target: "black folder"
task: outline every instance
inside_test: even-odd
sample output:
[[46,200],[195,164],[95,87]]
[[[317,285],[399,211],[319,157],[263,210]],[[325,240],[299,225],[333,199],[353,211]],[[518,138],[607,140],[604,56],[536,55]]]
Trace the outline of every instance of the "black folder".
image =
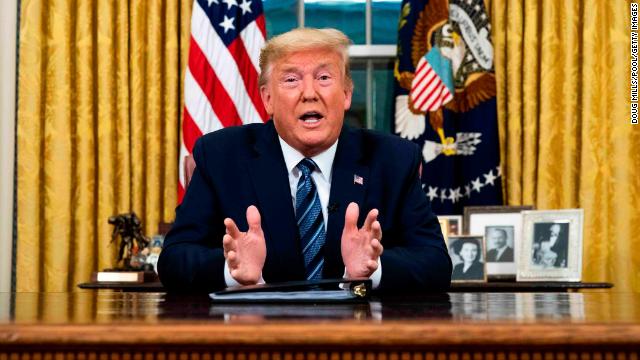
[[213,302],[253,303],[279,303],[284,302],[307,303],[366,302],[371,294],[371,279],[323,279],[312,281],[297,281],[244,286],[232,287],[209,294]]

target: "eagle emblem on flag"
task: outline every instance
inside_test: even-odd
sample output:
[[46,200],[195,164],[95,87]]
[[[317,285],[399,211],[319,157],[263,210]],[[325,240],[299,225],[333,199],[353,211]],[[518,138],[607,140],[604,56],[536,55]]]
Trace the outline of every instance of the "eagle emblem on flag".
[[[444,133],[442,107],[457,112],[466,112],[496,95],[495,78],[493,68],[493,47],[489,38],[491,26],[482,0],[453,0],[449,1],[429,1],[419,14],[412,40],[411,58],[416,72],[400,71],[397,59],[394,68],[394,75],[400,86],[410,91],[408,95],[401,95],[396,98],[395,124],[397,133],[406,138],[415,139],[425,131],[424,114],[429,114],[429,124],[438,133],[440,142],[427,144],[425,161],[440,154],[449,155],[466,155],[457,149],[461,147],[470,148],[468,143],[458,143],[458,137],[469,138],[473,134],[456,134],[456,140]],[[401,11],[404,18],[410,11],[411,3],[406,3]],[[399,26],[404,26],[402,17]]]

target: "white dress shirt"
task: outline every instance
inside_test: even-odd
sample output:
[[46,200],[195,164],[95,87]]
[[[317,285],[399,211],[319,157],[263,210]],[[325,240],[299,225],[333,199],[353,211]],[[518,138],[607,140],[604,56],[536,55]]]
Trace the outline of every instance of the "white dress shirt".
[[[317,189],[324,220],[325,231],[327,230],[328,222],[328,207],[331,185],[333,163],[337,148],[338,140],[333,145],[321,153],[311,158],[316,164],[318,168],[313,171],[311,175]],[[296,166],[306,157],[288,144],[280,137],[280,136],[278,137],[283,154],[288,174],[288,178],[290,186],[292,205],[295,213],[297,186],[302,173]],[[381,265],[380,258],[378,258],[378,268],[370,277],[374,289],[378,287],[381,277]],[[225,267],[224,271],[226,286],[236,286],[240,284],[232,277],[227,263],[225,261]],[[262,276],[259,283],[264,283]]]

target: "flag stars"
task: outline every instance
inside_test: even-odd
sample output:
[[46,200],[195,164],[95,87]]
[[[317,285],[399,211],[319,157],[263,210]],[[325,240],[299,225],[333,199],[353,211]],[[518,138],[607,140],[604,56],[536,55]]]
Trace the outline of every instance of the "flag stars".
[[[494,168],[491,168],[488,173],[484,174],[467,184],[456,188],[444,188],[440,189],[429,185],[421,184],[424,191],[428,185],[428,191],[425,191],[428,198],[432,203],[435,199],[439,199],[442,203],[449,201],[454,204],[461,201],[465,198],[471,198],[473,191],[481,192],[482,188],[491,185],[495,185],[495,181],[502,176],[501,166],[499,165]],[[484,176],[484,183],[480,178]]]
[[481,188],[484,186],[481,181],[479,177],[477,178],[471,182],[474,191],[480,192]]
[[460,188],[458,186],[458,188],[450,190],[450,192],[449,199],[453,202],[451,203],[456,203],[462,196],[460,192]]
[[247,13],[252,13],[250,6],[251,6],[252,1],[243,0],[242,3],[239,4],[239,6],[242,10],[242,15],[244,15]]
[[237,1],[235,0],[222,0],[227,6],[227,10],[231,9],[234,6],[238,6]]
[[207,0],[208,2],[208,6],[211,7],[213,3],[218,4],[219,6],[219,4],[218,0]]
[[228,16],[224,15],[224,21],[219,24],[220,26],[224,28],[224,32],[225,34],[229,31],[227,30],[234,29],[235,31],[235,27],[233,23],[233,22],[235,18],[229,18]]
[[483,175],[485,178],[485,185],[489,185],[487,184],[494,185],[495,178],[497,177],[493,175],[493,170],[490,170],[488,174],[483,174]]
[[437,192],[438,188],[437,187],[433,187],[429,186],[429,191],[428,189],[427,197],[432,201],[436,198],[438,198],[438,196]]
[[447,199],[447,197],[446,193],[447,189],[442,189],[440,197],[441,202],[445,202]]

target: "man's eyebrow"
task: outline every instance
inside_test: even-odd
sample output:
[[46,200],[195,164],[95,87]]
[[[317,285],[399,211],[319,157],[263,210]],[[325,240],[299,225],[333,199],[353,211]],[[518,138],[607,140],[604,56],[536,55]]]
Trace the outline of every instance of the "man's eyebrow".
[[286,66],[282,68],[281,67],[280,72],[287,73],[294,72],[298,72],[300,71],[298,67],[294,66]]
[[[284,73],[299,72],[301,71],[299,67],[292,65],[283,65],[283,66],[280,70],[281,73]],[[335,65],[331,62],[325,62],[327,63],[322,63],[317,66],[314,70],[314,71],[323,70],[327,68],[333,67]]]
[[[331,62],[326,62],[328,63],[323,63],[319,64],[319,66],[315,69],[318,70],[326,70],[324,69],[334,67],[335,64]],[[337,69],[337,66],[336,67]]]

